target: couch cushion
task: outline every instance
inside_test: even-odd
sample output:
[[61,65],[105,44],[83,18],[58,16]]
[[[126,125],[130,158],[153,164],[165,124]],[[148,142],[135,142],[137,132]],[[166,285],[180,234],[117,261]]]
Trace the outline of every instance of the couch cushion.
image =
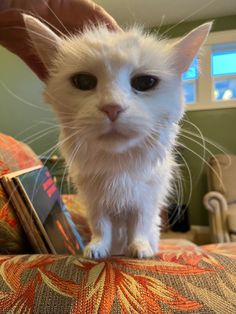
[[228,213],[227,211],[228,216],[227,219],[228,229],[230,233],[234,233],[236,236],[236,205],[235,203],[233,204],[229,204],[228,207]]
[[209,246],[202,249],[188,242],[181,242],[176,246],[173,241],[161,240],[161,252],[154,259],[142,260],[137,260],[118,257],[102,260],[87,260],[79,257],[47,255],[0,256],[0,308],[3,313],[99,313],[207,313],[235,313],[236,303],[236,244],[224,247],[220,246]]
[[30,147],[25,144],[18,141],[7,135],[0,133],[0,176],[10,172],[16,171],[35,166],[42,164],[36,154],[32,151]]

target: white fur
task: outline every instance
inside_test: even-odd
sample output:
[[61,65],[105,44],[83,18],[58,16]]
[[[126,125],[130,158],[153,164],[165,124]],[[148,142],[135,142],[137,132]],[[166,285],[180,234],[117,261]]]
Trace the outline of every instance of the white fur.
[[[179,61],[177,49],[166,42],[144,34],[136,28],[125,32],[109,32],[104,26],[97,29],[88,30],[80,35],[64,39],[53,39],[56,47],[52,59],[45,91],[45,100],[51,104],[57,115],[61,126],[60,139],[62,144],[61,149],[69,167],[69,173],[88,209],[88,217],[92,232],[92,240],[85,249],[84,256],[90,258],[103,258],[110,254],[121,254],[125,252],[130,256],[141,258],[153,256],[158,249],[160,219],[159,214],[171,189],[171,179],[175,166],[172,151],[178,131],[178,123],[184,112],[181,87],[181,74],[175,61]],[[134,92],[130,85],[130,79],[137,74],[150,74],[158,76],[160,80],[158,87],[147,92]],[[89,72],[98,78],[98,84],[95,90],[83,91],[73,88],[69,78],[77,72]],[[111,122],[104,113],[98,109],[110,103],[120,105],[124,110],[115,122]],[[32,39],[41,56],[43,55],[41,42],[39,48],[33,37]],[[115,130],[118,134],[108,133]]]

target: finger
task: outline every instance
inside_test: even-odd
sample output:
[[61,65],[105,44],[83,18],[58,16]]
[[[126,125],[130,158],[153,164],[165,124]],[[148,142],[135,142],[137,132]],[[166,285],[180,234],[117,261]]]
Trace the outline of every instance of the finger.
[[19,56],[36,74],[42,80],[46,78],[47,73],[45,68],[40,60],[37,56],[31,44],[29,39],[28,34],[25,29],[25,25],[21,13],[16,11],[8,11],[0,13],[0,44],[6,48],[13,53]]
[[95,4],[95,10],[97,17],[98,21],[104,22],[107,26],[110,29],[116,31],[122,31],[121,27],[118,25],[114,18],[105,11],[102,7]]

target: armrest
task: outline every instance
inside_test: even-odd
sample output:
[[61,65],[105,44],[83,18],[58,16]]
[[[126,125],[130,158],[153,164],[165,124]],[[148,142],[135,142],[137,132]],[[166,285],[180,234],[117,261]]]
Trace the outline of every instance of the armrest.
[[227,223],[228,215],[228,207],[227,202],[224,196],[220,193],[215,191],[212,191],[207,193],[204,197],[203,201],[204,205],[209,212],[209,218],[212,231],[213,239],[214,242],[230,242],[230,237]]

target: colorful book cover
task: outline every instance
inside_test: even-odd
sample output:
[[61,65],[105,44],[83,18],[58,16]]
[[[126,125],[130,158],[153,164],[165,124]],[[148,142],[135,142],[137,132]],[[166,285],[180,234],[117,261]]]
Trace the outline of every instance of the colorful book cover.
[[[59,193],[47,168],[45,167],[39,167],[9,174],[2,178],[3,184],[6,188],[12,201],[23,227],[31,241],[31,243],[37,252],[61,254],[81,254],[84,247],[82,240],[71,218],[70,214],[62,201]],[[37,240],[41,244],[36,244]]]

